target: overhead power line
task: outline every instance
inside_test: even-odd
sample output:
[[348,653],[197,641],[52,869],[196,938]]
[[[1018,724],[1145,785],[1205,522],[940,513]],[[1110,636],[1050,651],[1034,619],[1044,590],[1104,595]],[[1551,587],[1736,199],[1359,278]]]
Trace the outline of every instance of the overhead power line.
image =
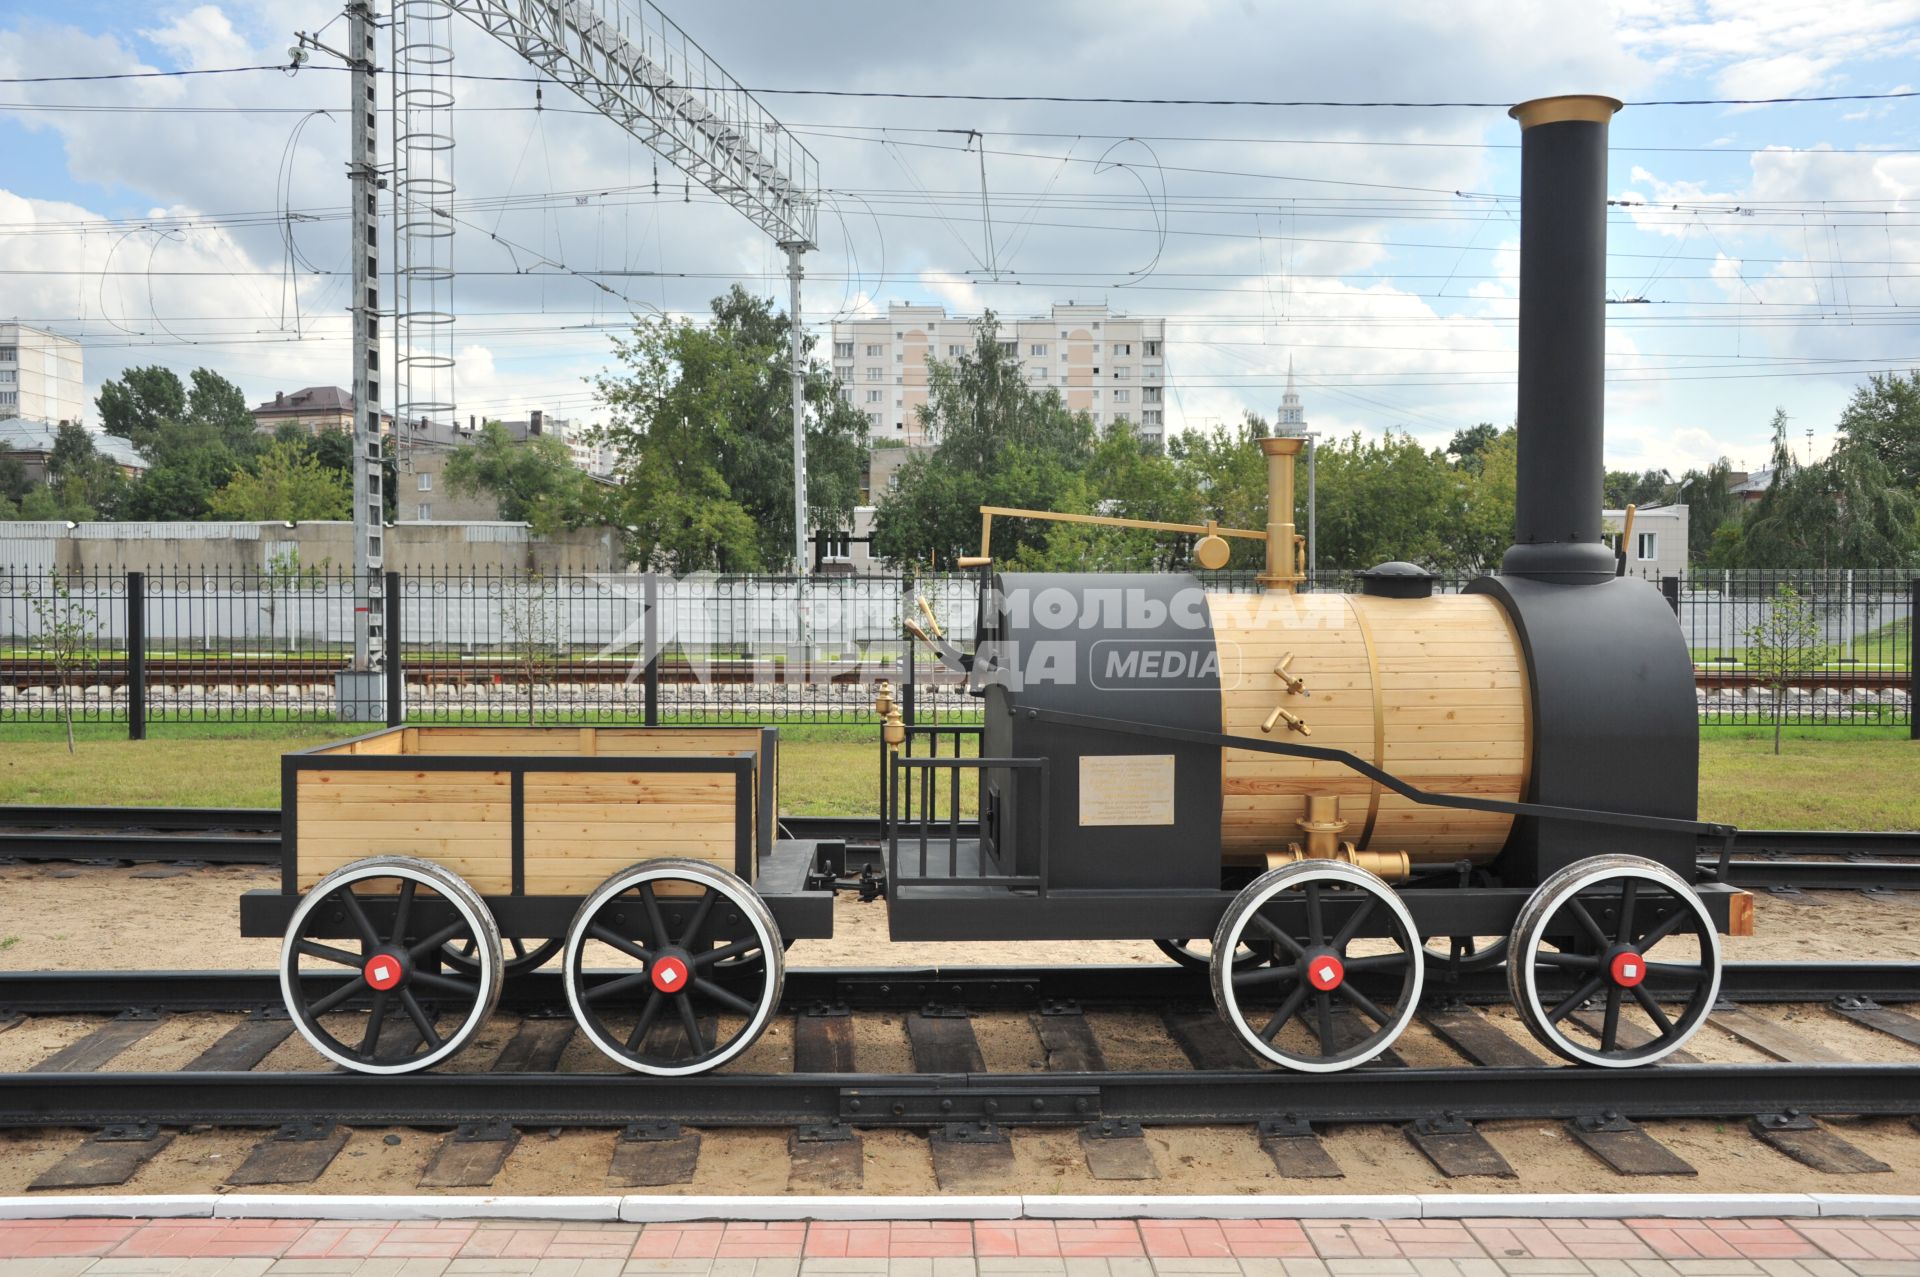
[[[1002,94],[775,87],[745,87],[752,94],[863,99],[1178,106],[1220,106],[1282,108],[1391,109],[1507,109],[1511,102],[1463,100],[1366,100],[1137,97],[1048,94]],[[1647,99],[1626,101],[1627,107],[1752,106],[1896,100],[1920,97],[1920,90],[1899,90],[1889,92],[1736,98]],[[285,73],[296,69],[286,65],[251,65],[247,66],[18,77],[0,77],[0,84],[71,83],[196,77],[273,71]],[[554,83],[551,77],[454,72],[452,78],[477,82]],[[740,91],[743,86],[730,84],[718,86],[686,85],[682,88]],[[326,65],[297,68],[309,72],[341,71],[345,69]]]

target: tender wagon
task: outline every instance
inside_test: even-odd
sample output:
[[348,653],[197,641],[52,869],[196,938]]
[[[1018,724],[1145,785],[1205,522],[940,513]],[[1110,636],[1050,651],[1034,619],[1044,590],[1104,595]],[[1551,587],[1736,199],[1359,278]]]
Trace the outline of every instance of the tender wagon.
[[286,1001],[301,1033],[327,1058],[358,1072],[400,1072],[427,1067],[457,1052],[486,1021],[507,976],[561,954],[568,994],[584,1031],[607,1054],[638,1071],[673,1074],[715,1067],[751,1044],[778,1003],[783,941],[830,934],[831,892],[805,889],[812,846],[776,840],[778,730],[770,728],[408,726],[284,756],[281,889],[247,894],[241,907],[244,934],[284,936],[281,970]]

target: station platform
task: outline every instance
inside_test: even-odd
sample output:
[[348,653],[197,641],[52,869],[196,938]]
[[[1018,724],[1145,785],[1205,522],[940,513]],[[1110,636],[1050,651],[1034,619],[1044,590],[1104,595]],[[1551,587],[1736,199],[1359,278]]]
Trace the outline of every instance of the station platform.
[[70,1218],[0,1220],[0,1272],[16,1277],[170,1273],[238,1277],[277,1274],[403,1277],[520,1273],[557,1277],[670,1274],[676,1277],[882,1277],[1324,1277],[1420,1274],[1483,1277],[1565,1274],[1571,1277],[1834,1277],[1920,1274],[1920,1220],[1909,1218],[1535,1218],[1490,1216],[1458,1219],[1057,1219],[631,1223],[521,1219],[428,1220],[223,1218],[136,1219]]

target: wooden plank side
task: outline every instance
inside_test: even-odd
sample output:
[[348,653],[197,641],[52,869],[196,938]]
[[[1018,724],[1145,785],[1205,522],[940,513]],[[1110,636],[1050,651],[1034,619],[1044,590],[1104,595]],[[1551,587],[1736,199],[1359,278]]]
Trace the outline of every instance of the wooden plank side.
[[336,868],[371,855],[403,855],[424,858],[458,873],[483,894],[510,890],[511,822],[508,774],[503,771],[302,769],[295,784],[298,830],[296,878],[302,891]]

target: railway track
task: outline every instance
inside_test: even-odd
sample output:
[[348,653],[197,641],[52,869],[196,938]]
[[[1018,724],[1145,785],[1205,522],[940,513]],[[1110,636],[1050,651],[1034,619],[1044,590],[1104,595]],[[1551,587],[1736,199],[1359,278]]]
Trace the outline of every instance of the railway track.
[[[556,972],[536,972],[510,983],[491,1052],[452,1071],[374,1078],[326,1071],[279,1012],[275,972],[67,972],[0,975],[0,1046],[14,1072],[0,1073],[0,1127],[48,1132],[67,1152],[38,1185],[123,1183],[184,1128],[271,1129],[248,1156],[267,1168],[241,1183],[311,1182],[358,1130],[453,1127],[422,1182],[444,1185],[442,1161],[489,1184],[525,1130],[617,1130],[612,1159],[662,1157],[706,1129],[786,1127],[798,1173],[820,1150],[857,1179],[860,1141],[890,1130],[931,1141],[933,1162],[1004,1157],[1017,1131],[1079,1130],[1089,1163],[1145,1146],[1144,1129],[1201,1126],[1245,1131],[1285,1173],[1340,1174],[1322,1136],[1349,1124],[1396,1127],[1446,1175],[1512,1175],[1480,1124],[1557,1123],[1617,1172],[1684,1161],[1659,1139],[1666,1123],[1696,1119],[1747,1122],[1751,1135],[1813,1166],[1879,1163],[1810,1115],[1881,1120],[1920,1113],[1920,1019],[1901,1007],[1920,1002],[1920,964],[1732,963],[1712,1025],[1770,1063],[1687,1062],[1623,1071],[1550,1066],[1497,1008],[1507,1000],[1500,971],[1439,980],[1416,1028],[1379,1062],[1354,1072],[1314,1075],[1263,1070],[1218,1028],[1201,972],[1150,966],[790,971],[779,1045],[725,1073],[667,1079],[606,1072],[598,1055],[579,1056]],[[1831,1048],[1846,1033],[1803,1034],[1785,1007],[1806,1005],[1886,1044],[1898,1062],[1862,1063]],[[177,1066],[150,1050],[139,1068],[118,1063],[147,1042],[172,1037]]]
[[[192,861],[225,864],[276,864],[280,858],[279,811],[270,808],[240,809],[0,805],[0,859],[153,862]],[[1895,891],[1920,889],[1920,832],[1744,830],[1736,837],[1729,871],[1734,884],[1758,889]],[[784,817],[781,824],[792,837],[839,837],[872,843],[880,839],[879,823],[869,818]],[[1702,848],[1702,869],[1718,868],[1718,848]]]

